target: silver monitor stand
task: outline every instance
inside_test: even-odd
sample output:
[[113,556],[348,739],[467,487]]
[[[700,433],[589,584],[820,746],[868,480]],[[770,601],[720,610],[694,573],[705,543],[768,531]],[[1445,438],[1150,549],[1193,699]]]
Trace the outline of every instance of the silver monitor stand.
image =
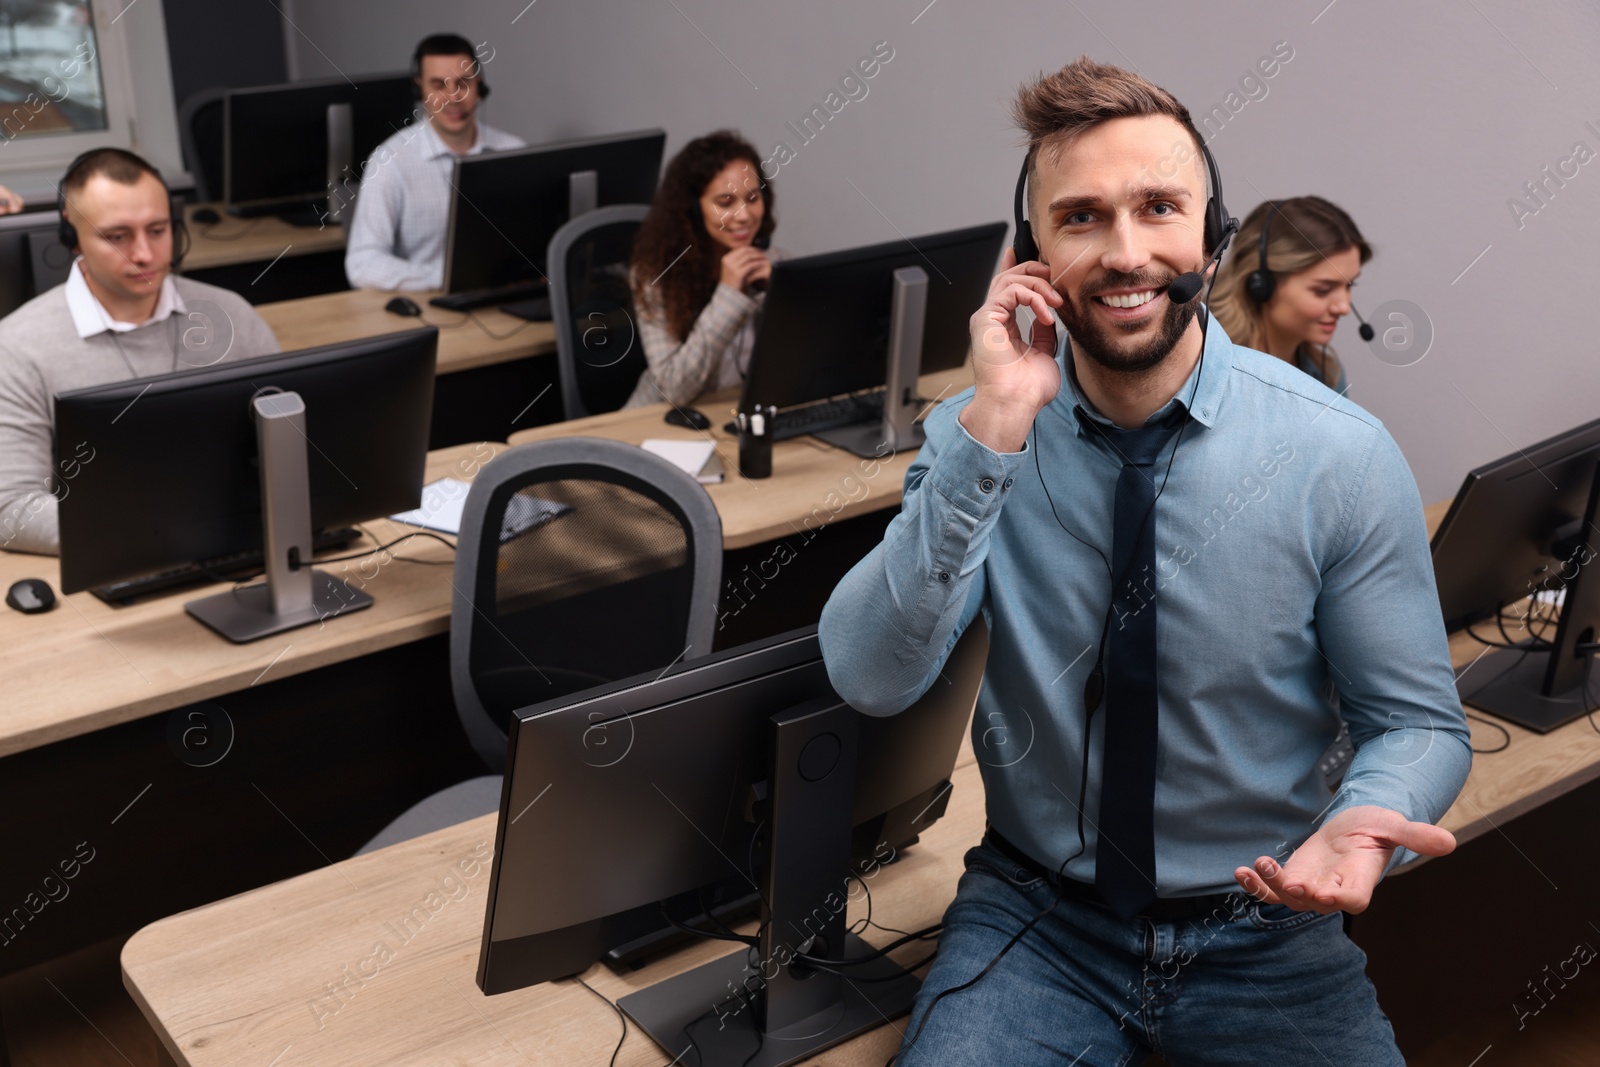
[[353,123],[352,105],[348,103],[329,104],[326,111],[327,145],[326,186],[328,190],[328,218],[340,222],[342,211],[347,202],[335,194],[334,190],[353,172],[352,168],[360,161],[354,160]]
[[929,285],[927,273],[919,266],[907,266],[894,271],[889,344],[886,359],[886,383],[882,419],[880,424],[855,425],[817,432],[814,436],[864,457],[872,458],[884,456],[886,447],[891,453],[920,447],[924,440],[923,429],[914,421],[921,407],[917,399],[917,382],[921,364],[925,316]]
[[266,581],[191,601],[184,606],[191,615],[233,642],[243,643],[373,605],[373,597],[311,566],[312,533],[304,401],[296,392],[277,392],[252,399],[259,456]]
[[594,170],[569,173],[569,221],[596,210],[598,206],[598,172]]

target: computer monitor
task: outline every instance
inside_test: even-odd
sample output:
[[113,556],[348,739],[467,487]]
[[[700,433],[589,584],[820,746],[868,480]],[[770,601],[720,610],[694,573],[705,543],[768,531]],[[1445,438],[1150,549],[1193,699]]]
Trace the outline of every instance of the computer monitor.
[[775,263],[741,399],[743,412],[767,406],[781,409],[885,386],[884,426],[816,434],[864,456],[880,454],[876,446],[886,438],[894,448],[916,447],[921,437],[910,431],[911,420],[922,405],[915,400],[916,375],[954,369],[963,364],[969,345],[969,318],[984,303],[1008,224],[995,223]]
[[602,206],[651,202],[658,180],[665,139],[665,131],[655,129],[457,158],[454,167],[444,279],[446,291],[457,294],[546,280],[546,249],[554,233],[570,219]]
[[418,106],[414,84],[408,74],[385,74],[352,80],[337,78],[229,91],[224,100],[224,189],[230,213],[244,215],[299,213],[316,222],[313,206],[346,181],[359,176],[359,170],[383,141],[411,121]]
[[420,504],[435,376],[437,329],[427,328],[61,393],[55,397],[55,454],[58,486],[62,591],[67,594],[113,581],[251,550],[264,550],[268,581],[189,602],[188,612],[232,640],[245,641],[367,606],[371,597],[311,568],[313,531],[411,509]]
[[688,662],[656,678],[646,675],[523,709],[513,716],[478,975],[479,986],[489,995],[578,973],[597,961],[639,909],[734,878],[759,895],[763,914],[756,961],[745,950],[627,997],[620,1004],[673,1057],[694,1045],[702,1065],[743,1062],[759,1039],[774,1064],[819,1050],[908,1009],[919,982],[886,958],[844,967],[854,981],[807,966],[797,952],[824,960],[857,960],[869,947],[845,929],[845,901],[859,898],[848,879],[870,886],[877,869],[852,863],[852,838],[880,843],[869,852],[881,861],[944,813],[954,763],[976,699],[989,644],[981,619],[964,634],[927,694],[898,716],[868,718],[841,701],[828,680],[814,626]]
[[1553,634],[1526,636],[1534,604],[1505,632],[1519,647],[1488,653],[1462,676],[1458,686],[1465,703],[1540,732],[1547,732],[1589,711],[1588,683],[1600,624],[1600,583],[1590,566],[1600,549],[1600,528],[1595,525],[1600,490],[1600,420],[1595,420],[1469,472],[1432,541],[1432,558],[1446,628],[1453,630],[1490,617],[1498,620],[1491,633],[1500,638],[1503,610],[1535,593],[1561,593],[1560,615]]
[[[59,282],[71,265],[71,257],[68,251],[65,267],[58,272],[46,271],[36,273],[36,264],[43,249],[60,247],[57,235],[59,216],[55,210],[44,211],[32,211],[0,217],[0,317],[4,317],[26,302]],[[47,257],[47,265],[54,266],[60,261],[60,255]]]

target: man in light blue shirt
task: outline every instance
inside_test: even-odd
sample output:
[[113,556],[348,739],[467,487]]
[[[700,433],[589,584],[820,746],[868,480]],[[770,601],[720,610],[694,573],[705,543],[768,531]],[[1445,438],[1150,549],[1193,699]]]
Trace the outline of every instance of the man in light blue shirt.
[[423,39],[413,57],[413,71],[428,121],[413,121],[384,141],[364,164],[354,220],[349,235],[345,267],[349,283],[356,288],[417,291],[442,288],[454,162],[457,157],[524,147],[524,140],[479,122],[476,111],[488,93],[478,57],[468,40],[450,33]]
[[[901,1064],[1122,1064],[1152,1048],[1173,1064],[1403,1064],[1357,950],[1335,916],[1365,909],[1378,878],[1406,850],[1442,856],[1455,841],[1436,825],[1465,782],[1471,747],[1453,679],[1416,486],[1394,441],[1373,416],[1281,361],[1234,344],[1197,306],[1170,299],[1169,283],[1208,264],[1201,144],[1184,107],[1137,75],[1082,59],[1022,90],[1015,112],[1030,139],[1032,229],[1040,259],[1018,265],[1008,250],[987,302],[971,319],[975,388],[936,409],[886,539],[836,588],[820,623],[824,656],[838,693],[868,714],[896,714],[932,685],[954,640],[981,612],[992,646],[973,728],[990,823],[946,916],[939,954],[908,1025]],[[1153,691],[1158,714],[1153,793],[1153,900],[1125,918],[1096,889],[1096,869],[1119,843],[1101,832],[1104,797],[1128,782],[1101,780],[1107,721],[1129,713],[1111,684],[1092,692],[1124,630],[1144,611],[1154,612]],[[1150,464],[1154,563],[1133,570],[1112,607],[1113,500],[1124,465],[1117,432],[1171,421],[1177,427]],[[1344,716],[1358,753],[1332,798],[1316,765]],[[1014,316],[1025,305],[1037,320],[1029,343]]]

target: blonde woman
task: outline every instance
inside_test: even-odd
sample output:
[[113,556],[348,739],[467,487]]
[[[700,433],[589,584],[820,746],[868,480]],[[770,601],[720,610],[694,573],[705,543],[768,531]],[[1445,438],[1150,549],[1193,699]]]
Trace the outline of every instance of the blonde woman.
[[[1353,310],[1350,294],[1363,265],[1372,257],[1372,250],[1347,212],[1321,197],[1307,196],[1263,203],[1250,213],[1234,240],[1232,253],[1219,271],[1210,308],[1233,342],[1268,353],[1288,362],[1342,394],[1349,387],[1344,368],[1330,344],[1339,319]],[[1370,330],[1363,321],[1363,338]]]

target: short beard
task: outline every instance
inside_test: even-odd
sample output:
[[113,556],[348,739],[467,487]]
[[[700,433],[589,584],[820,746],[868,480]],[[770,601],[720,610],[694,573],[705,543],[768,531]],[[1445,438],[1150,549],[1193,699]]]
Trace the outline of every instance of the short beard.
[[[1076,348],[1081,350],[1103,369],[1119,375],[1139,375],[1159,366],[1167,359],[1198,312],[1198,301],[1176,304],[1170,300],[1154,337],[1131,350],[1113,345],[1119,327],[1104,328],[1089,312],[1088,305],[1095,294],[1115,289],[1164,289],[1176,276],[1159,277],[1149,272],[1109,272],[1097,280],[1093,291],[1082,291],[1076,298],[1062,292],[1064,303],[1058,312]],[[1143,329],[1147,324],[1140,323],[1134,328]]]

